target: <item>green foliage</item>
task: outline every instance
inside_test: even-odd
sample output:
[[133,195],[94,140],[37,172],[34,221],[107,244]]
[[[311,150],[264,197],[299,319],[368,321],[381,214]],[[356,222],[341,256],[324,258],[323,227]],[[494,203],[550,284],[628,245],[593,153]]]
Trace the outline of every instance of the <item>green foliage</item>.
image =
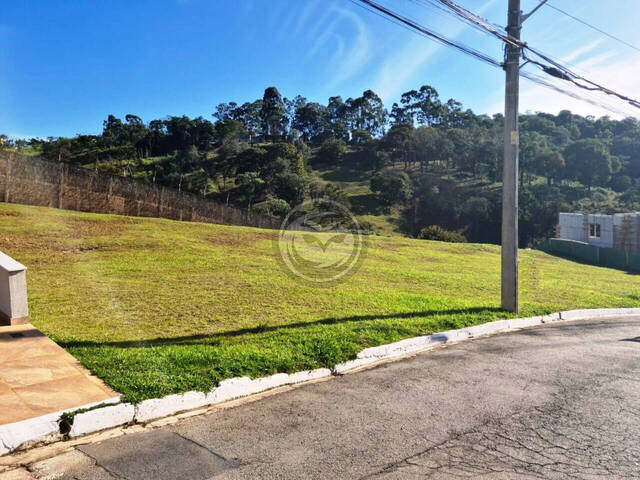
[[466,243],[467,241],[466,237],[460,233],[449,231],[439,226],[435,225],[431,225],[422,229],[419,234],[417,238],[424,240],[431,240],[454,243]]
[[[309,187],[309,179],[318,178],[333,184],[359,215],[381,231],[416,235],[424,226],[435,225],[465,233],[471,241],[499,243],[504,116],[476,115],[453,99],[443,101],[433,87],[426,85],[402,94],[400,102],[387,111],[379,96],[370,89],[353,98],[330,97],[326,104],[310,102],[300,95],[284,99],[275,87],[267,88],[262,98],[240,104],[233,102],[218,104],[213,115],[214,123],[201,117],[171,116],[146,122],[131,113],[120,119],[110,114],[104,122],[102,134],[37,140],[3,138],[2,148],[76,165],[100,172],[130,177],[203,195],[238,206],[264,202],[269,195],[295,205],[325,189]],[[637,191],[640,180],[640,122],[633,118],[619,120],[579,116],[563,110],[557,115],[542,113],[520,115],[520,221],[521,243],[528,246],[552,232],[559,210],[611,212],[640,209]],[[472,198],[484,198],[489,205],[489,218],[481,224],[467,212]],[[236,181],[236,176],[253,172],[263,181],[248,198],[248,187]],[[399,182],[397,193],[390,178],[382,181],[386,174],[372,178],[383,169],[407,175],[411,183]]]
[[279,198],[275,197],[269,194],[266,197],[265,201],[258,204],[254,205],[253,210],[254,212],[269,216],[276,217],[283,217],[289,212],[291,208],[289,204],[286,200]]
[[285,130],[285,106],[282,98],[276,87],[268,87],[264,93],[260,112],[260,116],[262,128],[265,137],[274,139],[283,137]]
[[340,139],[329,139],[323,143],[318,153],[319,160],[330,165],[335,165],[340,164],[347,150],[346,142]]
[[546,177],[549,185],[555,180],[556,181],[562,179],[565,169],[565,160],[561,152],[547,150],[538,154],[535,160],[536,167],[535,172],[542,176]]
[[412,193],[410,177],[405,173],[392,170],[385,170],[374,175],[371,179],[371,190],[374,192],[381,203],[387,205],[391,205],[408,201],[411,197]]
[[615,192],[624,192],[632,188],[633,183],[631,178],[627,175],[614,176],[611,182],[611,186]]
[[248,172],[240,174],[236,178],[236,183],[239,187],[240,193],[246,197],[249,208],[251,207],[252,200],[259,194],[264,187],[265,182],[259,175],[257,172]]
[[585,185],[590,189],[592,185],[603,185],[607,183],[612,170],[611,158],[605,146],[601,141],[591,138],[577,141],[566,147],[564,154],[566,160],[568,176],[577,180]]

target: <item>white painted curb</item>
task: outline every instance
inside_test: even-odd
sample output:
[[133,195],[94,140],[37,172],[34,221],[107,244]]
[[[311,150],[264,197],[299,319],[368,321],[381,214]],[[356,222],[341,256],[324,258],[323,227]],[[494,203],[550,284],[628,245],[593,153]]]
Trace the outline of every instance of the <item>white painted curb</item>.
[[[550,322],[635,315],[640,315],[640,308],[618,308],[614,309],[573,310],[534,317],[502,320],[464,328],[411,338],[385,345],[365,349],[358,353],[357,358],[334,366],[332,370],[323,368],[290,374],[280,373],[252,380],[248,377],[237,377],[221,381],[218,386],[207,393],[193,391],[178,395],[170,395],[162,398],[146,400],[137,405],[121,404],[94,409],[75,416],[69,436],[73,438],[130,423],[143,423],[182,412],[216,404],[262,392],[282,386],[315,380],[341,374],[383,361],[431,349],[443,345],[498,333],[535,326]],[[49,442],[62,439],[59,423],[62,411],[19,422],[0,426],[0,456],[26,446],[41,442]],[[118,403],[118,397],[101,403]],[[79,408],[91,408],[94,404]]]
[[159,399],[151,399],[143,401],[136,406],[134,421],[137,423],[144,423],[151,420],[171,415],[180,412],[199,408],[207,405],[205,394],[201,392],[190,391],[183,394],[170,395]]
[[100,402],[91,403],[83,406],[56,412],[33,418],[0,426],[0,456],[12,452],[20,447],[24,447],[43,442],[51,442],[62,438],[60,431],[60,424],[61,416],[65,413],[93,407],[103,404],[116,403],[120,401],[120,397],[113,397],[113,398]]
[[135,412],[135,408],[133,404],[125,403],[93,410],[75,415],[73,419],[72,427],[69,433],[69,437],[73,438],[116,426],[127,424],[133,421]]

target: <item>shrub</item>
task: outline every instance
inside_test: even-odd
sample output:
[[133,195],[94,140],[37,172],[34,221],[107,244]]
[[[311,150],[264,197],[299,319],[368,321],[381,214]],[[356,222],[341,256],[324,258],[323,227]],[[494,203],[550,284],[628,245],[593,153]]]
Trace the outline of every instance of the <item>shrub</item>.
[[439,226],[435,225],[431,225],[421,230],[418,236],[419,239],[440,241],[456,243],[466,243],[467,241],[466,237],[459,233],[447,230]]
[[411,198],[412,192],[410,179],[406,173],[392,170],[385,170],[374,175],[370,181],[370,188],[376,195],[380,203],[387,205],[391,205],[408,201]]
[[328,164],[335,165],[340,164],[345,154],[347,149],[346,144],[343,140],[329,139],[324,142],[321,147],[318,153],[318,158],[322,161]]

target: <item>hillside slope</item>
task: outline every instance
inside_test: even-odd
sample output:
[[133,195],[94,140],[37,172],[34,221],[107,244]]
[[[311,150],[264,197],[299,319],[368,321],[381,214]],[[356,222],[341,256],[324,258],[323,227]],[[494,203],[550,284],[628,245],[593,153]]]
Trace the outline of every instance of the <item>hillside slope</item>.
[[[253,376],[326,366],[354,357],[361,348],[422,334],[508,317],[499,308],[499,247],[479,244],[451,244],[407,239],[372,237],[360,272],[345,283],[327,289],[297,283],[280,269],[272,248],[274,231],[154,219],[92,214],[0,203],[0,249],[28,266],[30,312],[33,324],[57,341],[116,390],[135,400],[195,389],[206,390],[223,378],[246,374]],[[522,251],[521,290],[523,316],[579,307],[637,306],[640,295],[639,278],[619,271],[578,264],[534,251]]]

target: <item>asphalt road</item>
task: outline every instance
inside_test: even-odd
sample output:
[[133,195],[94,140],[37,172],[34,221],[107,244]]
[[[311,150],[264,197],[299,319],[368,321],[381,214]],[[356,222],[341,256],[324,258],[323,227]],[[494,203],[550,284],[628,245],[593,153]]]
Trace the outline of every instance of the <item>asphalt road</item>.
[[65,456],[30,467],[35,478],[109,479],[368,479],[463,478],[535,479],[576,478],[640,478],[640,318],[565,322],[460,343],[364,371],[305,386],[236,407],[182,420],[177,424],[79,447]]

